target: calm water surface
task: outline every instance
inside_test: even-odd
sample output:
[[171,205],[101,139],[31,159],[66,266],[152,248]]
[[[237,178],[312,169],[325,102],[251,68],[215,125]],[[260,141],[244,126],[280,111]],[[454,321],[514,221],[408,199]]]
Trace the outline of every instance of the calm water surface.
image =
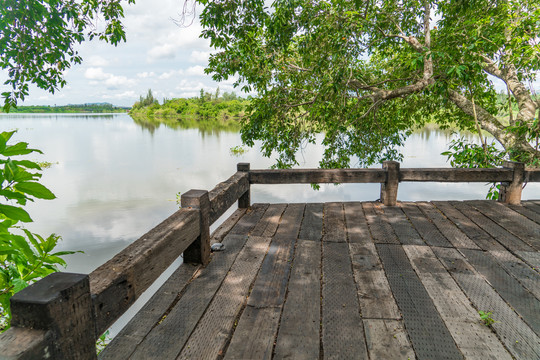
[[[29,142],[31,146],[42,150],[45,155],[31,155],[33,160],[52,162],[52,166],[44,171],[43,181],[58,197],[52,201],[38,201],[29,205],[28,209],[34,220],[27,228],[44,236],[54,232],[62,236],[61,249],[82,250],[86,253],[67,257],[68,271],[88,273],[178,209],[175,194],[193,189],[210,189],[234,173],[238,162],[250,162],[252,168],[267,168],[273,164],[273,160],[262,157],[256,147],[239,156],[232,156],[229,149],[240,144],[240,136],[237,132],[215,131],[204,131],[197,129],[174,129],[164,126],[143,126],[136,123],[126,114],[102,115],[0,115],[1,130],[18,129],[14,140]],[[320,191],[314,191],[307,185],[258,185],[252,187],[252,202],[308,202],[374,200],[379,197],[379,184],[348,184],[339,186],[323,185]],[[436,129],[426,129],[412,135],[405,144],[403,167],[440,167],[449,166],[440,154],[455,135]],[[401,183],[398,195],[399,200],[483,199],[488,188],[481,184]],[[311,146],[303,151],[300,157],[302,167],[316,167],[323,148]],[[524,191],[524,198],[538,198],[540,193],[539,184],[529,184]]]

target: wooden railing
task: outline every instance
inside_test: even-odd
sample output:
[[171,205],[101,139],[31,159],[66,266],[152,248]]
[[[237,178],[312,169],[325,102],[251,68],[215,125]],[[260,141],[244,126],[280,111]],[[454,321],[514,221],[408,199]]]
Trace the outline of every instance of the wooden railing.
[[396,205],[399,182],[407,181],[462,182],[501,182],[502,188],[500,200],[517,205],[520,201],[523,182],[540,182],[540,170],[526,171],[521,163],[507,162],[501,169],[462,169],[436,168],[400,169],[398,162],[384,162],[382,169],[330,169],[249,170],[249,164],[240,163],[235,174],[209,192],[204,190],[191,190],[181,196],[181,209],[137,240],[90,274],[54,273],[14,295],[11,300],[12,317],[12,327],[0,336],[0,359],[64,358],[77,359],[96,359],[95,341],[113,322],[117,320],[162,273],[176,259],[182,254],[186,263],[195,262],[206,266],[210,257],[210,225],[238,200],[238,208],[247,208],[250,204],[250,184],[330,183],[381,183],[381,201],[388,206]]

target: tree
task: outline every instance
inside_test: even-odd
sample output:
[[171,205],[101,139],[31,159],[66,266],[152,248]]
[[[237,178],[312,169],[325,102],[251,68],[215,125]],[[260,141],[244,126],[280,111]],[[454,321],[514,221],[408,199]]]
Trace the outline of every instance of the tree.
[[[75,48],[76,44],[97,38],[115,45],[125,38],[124,28],[120,20],[124,15],[120,0],[85,0],[81,1],[71,0],[36,0],[32,1],[4,0],[0,6],[0,68],[8,70],[8,78],[4,83],[10,89],[2,93],[5,111],[28,95],[30,82],[38,87],[53,93],[66,84],[63,74],[73,64],[81,63],[82,59]],[[125,0],[130,4],[136,0]]]
[[[274,1],[270,6],[264,0],[237,0],[219,1],[197,0],[205,7],[200,16],[203,34],[219,52],[210,57],[208,70],[218,82],[237,75],[236,85],[247,91],[256,91],[242,129],[242,139],[249,145],[260,139],[265,156],[278,152],[278,166],[286,167],[296,164],[295,153],[306,142],[315,142],[315,134],[324,133],[325,154],[319,165],[323,167],[349,167],[355,157],[362,166],[388,159],[400,159],[398,149],[412,129],[434,120],[443,127],[456,126],[462,130],[487,131],[503,146],[510,158],[538,165],[540,155],[538,145],[540,100],[531,88],[540,67],[540,3],[536,0],[440,0],[369,1],[365,0],[304,0]],[[518,112],[505,123],[498,118],[497,95],[494,83],[495,77],[507,85],[510,104],[517,104]],[[480,149],[487,151],[485,142]]]

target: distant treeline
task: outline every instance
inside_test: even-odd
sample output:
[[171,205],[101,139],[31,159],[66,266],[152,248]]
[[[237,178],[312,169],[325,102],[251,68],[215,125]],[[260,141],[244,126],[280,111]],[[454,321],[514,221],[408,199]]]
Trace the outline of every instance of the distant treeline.
[[162,105],[155,99],[150,89],[145,97],[141,96],[139,100],[133,106],[130,113],[134,117],[163,118],[189,118],[207,120],[216,120],[225,121],[238,120],[243,117],[249,100],[237,97],[233,92],[220,94],[219,87],[214,94],[209,93],[201,90],[199,97],[189,98],[164,99]]
[[16,108],[10,108],[10,113],[112,113],[127,112],[130,107],[118,107],[108,103],[92,103],[90,104],[71,104],[63,106],[47,106],[43,105],[33,106],[19,106]]

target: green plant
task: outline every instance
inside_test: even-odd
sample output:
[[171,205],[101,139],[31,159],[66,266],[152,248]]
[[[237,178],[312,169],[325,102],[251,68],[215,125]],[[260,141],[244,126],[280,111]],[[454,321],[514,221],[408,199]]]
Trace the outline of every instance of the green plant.
[[480,317],[484,324],[485,325],[489,327],[493,324],[497,322],[492,317],[492,312],[477,311],[479,312]]
[[[453,167],[462,168],[488,168],[501,166],[504,160],[507,155],[506,151],[497,149],[494,143],[489,144],[485,143],[480,145],[471,142],[462,137],[458,139],[452,140],[449,145],[449,150],[440,154],[447,156],[447,159]],[[499,196],[500,184],[498,183],[492,183],[485,198],[492,200],[497,200]]]
[[66,266],[65,262],[60,256],[75,253],[71,251],[52,252],[61,238],[57,234],[52,234],[45,238],[26,229],[22,224],[32,222],[30,215],[22,207],[29,201],[34,201],[34,198],[43,199],[55,199],[54,194],[39,182],[41,168],[37,163],[27,160],[13,160],[12,157],[19,156],[42,151],[28,148],[28,143],[20,142],[13,145],[7,145],[15,131],[0,133],[0,195],[6,200],[0,204],[0,331],[6,330],[10,325],[11,316],[9,299],[14,294],[36,281],[53,272],[58,271],[57,265]]
[[248,151],[247,149],[241,146],[235,146],[230,148],[230,154],[233,156],[240,156],[244,154]]
[[106,332],[102,334],[96,342],[96,352],[98,356],[110,342],[111,341],[111,337],[109,335],[110,333],[108,329]]

